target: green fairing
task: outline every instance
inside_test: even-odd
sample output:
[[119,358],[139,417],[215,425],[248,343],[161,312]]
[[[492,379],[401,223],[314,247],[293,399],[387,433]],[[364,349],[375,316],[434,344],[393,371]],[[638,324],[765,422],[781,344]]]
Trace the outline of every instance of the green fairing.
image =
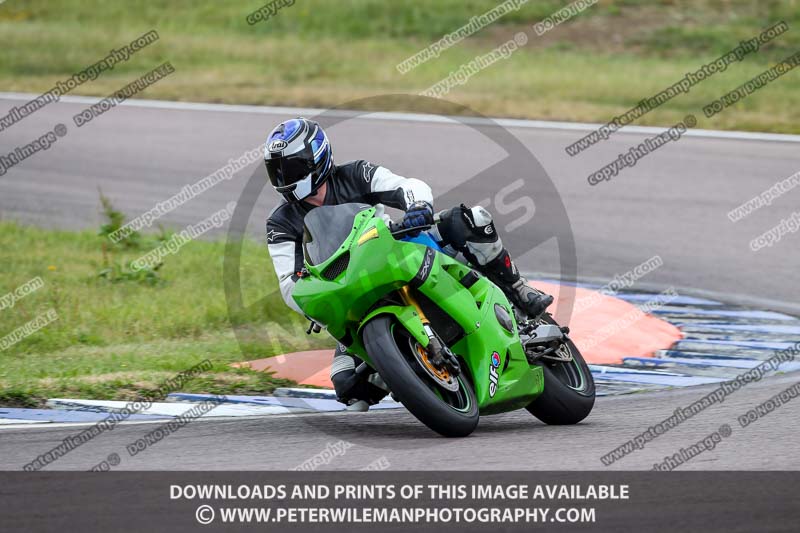
[[[309,276],[299,279],[293,292],[294,299],[307,316],[326,326],[329,333],[348,346],[349,350],[371,365],[370,358],[364,348],[360,333],[366,322],[379,315],[390,314],[425,347],[429,342],[420,317],[412,306],[388,304],[376,307],[380,300],[411,282],[420,270],[427,248],[421,244],[396,240],[383,220],[375,216],[375,207],[356,214],[351,233],[331,257],[317,265],[306,264]],[[435,252],[433,265],[426,280],[415,289],[434,302],[464,330],[464,336],[449,348],[462,359],[473,383],[481,414],[491,414],[524,408],[543,392],[544,382],[541,367],[528,363],[520,342],[512,309],[504,293],[485,277],[481,277],[467,289],[459,280],[470,272],[470,268],[443,253]],[[345,253],[350,253],[348,267],[332,280],[324,279],[323,272]],[[490,371],[493,351],[500,356],[498,384],[495,396],[490,396]],[[514,323],[511,333],[501,326],[495,315],[495,304],[504,307]],[[366,239],[363,235],[373,229],[377,231],[377,237]]]

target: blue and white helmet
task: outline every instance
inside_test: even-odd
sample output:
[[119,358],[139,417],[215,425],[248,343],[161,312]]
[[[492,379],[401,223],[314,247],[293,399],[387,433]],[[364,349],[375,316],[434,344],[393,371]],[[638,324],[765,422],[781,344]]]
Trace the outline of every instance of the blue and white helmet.
[[315,193],[318,189],[331,175],[333,168],[332,150],[327,136],[318,123],[304,118],[297,118],[280,123],[270,134],[266,142],[264,154],[268,177],[275,190],[283,195],[290,202],[299,201]]

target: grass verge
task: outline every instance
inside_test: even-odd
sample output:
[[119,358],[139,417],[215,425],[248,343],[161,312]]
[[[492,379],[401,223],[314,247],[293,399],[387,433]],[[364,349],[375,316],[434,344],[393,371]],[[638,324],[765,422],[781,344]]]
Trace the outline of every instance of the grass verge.
[[285,307],[280,297],[262,298],[275,291],[276,283],[264,244],[251,241],[244,242],[240,269],[244,302],[250,308],[236,317],[238,337],[231,328],[223,285],[224,242],[197,240],[188,243],[176,254],[165,257],[162,266],[147,276],[126,275],[128,263],[159,244],[166,236],[139,237],[129,246],[112,246],[104,234],[46,230],[0,221],[0,295],[5,295],[38,275],[45,285],[0,312],[0,338],[52,309],[58,319],[0,352],[0,406],[40,406],[49,397],[73,397],[97,399],[132,399],[142,392],[156,389],[159,383],[209,358],[214,368],[190,380],[182,391],[228,394],[263,394],[290,383],[264,373],[232,368],[230,363],[275,355],[289,351],[334,346],[330,339],[305,337],[305,320]]

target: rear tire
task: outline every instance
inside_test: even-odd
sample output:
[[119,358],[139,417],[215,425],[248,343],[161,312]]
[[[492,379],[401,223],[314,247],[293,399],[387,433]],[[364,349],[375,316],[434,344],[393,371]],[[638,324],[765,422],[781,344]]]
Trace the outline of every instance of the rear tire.
[[[547,361],[540,362],[544,377],[544,392],[535,400],[527,406],[527,410],[537,418],[548,425],[567,425],[576,424],[586,418],[593,408],[595,401],[595,385],[589,368],[579,351],[572,341],[568,341],[566,345],[571,352],[574,360],[568,363],[551,363]],[[545,323],[557,324],[548,313],[541,318]],[[558,368],[558,365],[573,365],[573,368]]]
[[[403,339],[411,337],[391,316],[381,315],[371,320],[363,328],[363,338],[365,347],[376,369],[397,398],[415,417],[432,430],[446,437],[465,437],[472,433],[478,424],[479,416],[477,401],[472,387],[464,371],[458,378],[460,392],[454,393],[446,391],[428,376],[412,354]],[[444,398],[450,399],[455,406],[446,402]]]

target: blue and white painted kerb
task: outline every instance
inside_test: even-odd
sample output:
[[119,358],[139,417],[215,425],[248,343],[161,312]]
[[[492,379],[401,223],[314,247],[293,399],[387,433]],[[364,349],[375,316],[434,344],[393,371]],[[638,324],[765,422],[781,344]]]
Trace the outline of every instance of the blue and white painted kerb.
[[[669,348],[658,352],[652,358],[627,357],[618,365],[590,365],[597,387],[598,396],[650,391],[715,383],[730,380],[770,359],[779,350],[800,349],[800,319],[786,314],[732,305],[710,299],[681,296],[651,313],[677,326],[685,337]],[[282,415],[344,411],[344,406],[336,401],[334,391],[323,389],[284,388],[276,390],[271,396],[227,396],[226,401],[201,418]],[[94,423],[122,410],[127,402],[69,399],[52,399],[47,402],[50,409],[32,409],[0,408],[0,428],[47,423]],[[129,417],[130,422],[158,421],[179,416],[213,395],[172,393],[165,402],[154,403],[147,409]],[[646,292],[626,291],[615,295],[635,305],[654,300],[659,294]],[[800,358],[779,365],[777,372],[800,371]],[[370,410],[395,409],[403,407],[388,397]],[[599,289],[599,285],[580,284],[584,288]]]
[[[654,357],[626,357],[620,365],[590,365],[600,395],[645,391],[714,383],[730,380],[770,359],[779,350],[800,348],[800,319],[783,313],[759,310],[703,298],[681,296],[670,301],[669,305],[653,310],[652,314],[672,324],[682,331],[684,337],[668,349],[657,351]],[[633,304],[640,304],[657,298],[656,293],[636,292],[623,292],[615,296]],[[779,365],[777,372],[800,371],[800,361],[792,360]],[[588,288],[600,287],[583,285]]]

